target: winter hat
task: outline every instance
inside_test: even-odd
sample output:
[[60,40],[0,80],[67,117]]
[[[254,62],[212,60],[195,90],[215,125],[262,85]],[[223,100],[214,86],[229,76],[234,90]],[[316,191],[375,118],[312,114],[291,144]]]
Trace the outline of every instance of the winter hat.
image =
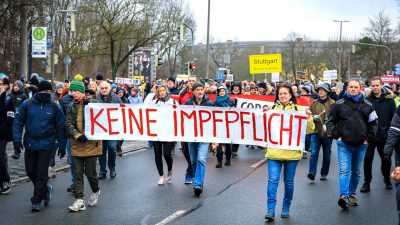
[[45,80],[41,82],[40,83],[38,86],[38,92],[45,91],[52,91],[52,87],[51,83]]
[[166,82],[171,81],[175,84],[176,80],[172,77],[170,77],[166,80],[168,81]]
[[318,86],[316,90],[318,91],[321,87],[323,89],[328,93],[332,92],[331,91],[331,90],[327,84],[323,83],[319,85]]
[[9,86],[10,84],[9,78],[7,77],[3,77],[3,85],[5,85]]
[[158,96],[159,89],[163,87],[164,88],[165,88],[167,93],[169,93],[169,91],[168,87],[164,84],[163,84],[159,86],[158,86],[157,90],[157,94]]
[[75,79],[73,80],[71,81],[73,82],[71,82],[69,87],[71,91],[78,91],[82,93],[85,93],[85,89],[84,84],[81,80]]
[[113,83],[111,86],[111,89],[114,89],[118,87],[117,85]]
[[116,93],[123,92],[125,92],[123,88],[119,87],[117,87]]
[[5,74],[0,72],[0,78],[4,78],[6,75]]
[[38,86],[39,84],[39,80],[36,76],[32,76],[30,79],[29,83],[33,85]]
[[87,75],[84,79],[84,82],[90,83],[90,79]]
[[57,82],[56,85],[56,90],[60,88],[64,88],[64,84],[61,82]]
[[264,82],[260,82],[257,86],[257,87],[261,87],[262,88],[267,89],[266,83]]
[[303,90],[308,94],[312,93],[311,92],[311,87],[307,85],[305,85],[300,88]]
[[196,88],[200,87],[204,88],[204,85],[198,82],[197,82],[193,84],[192,86],[192,90],[193,92]]
[[83,76],[80,74],[76,74],[74,78],[75,79],[83,81]]
[[14,80],[14,85],[18,86],[20,90],[22,90],[24,86],[22,82],[20,80],[16,80],[15,82]]
[[46,80],[42,77],[39,77],[39,82],[42,82]]
[[99,72],[96,76],[96,80],[104,80],[104,75],[100,73]]

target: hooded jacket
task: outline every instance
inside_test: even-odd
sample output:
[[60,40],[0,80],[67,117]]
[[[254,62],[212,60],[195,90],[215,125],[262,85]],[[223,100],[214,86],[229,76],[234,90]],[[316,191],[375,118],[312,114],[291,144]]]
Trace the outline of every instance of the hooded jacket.
[[24,90],[24,87],[21,81],[17,81],[13,83],[16,85],[18,85],[19,89],[18,93],[13,90],[7,95],[10,97],[14,107],[17,111],[18,107],[22,104],[23,100],[24,102],[27,98],[27,96]]
[[15,109],[12,102],[10,97],[6,96],[6,92],[4,90],[0,95],[0,140],[4,140],[7,142],[12,141],[12,127],[15,113]]
[[[21,142],[22,140],[23,129],[25,126],[25,132],[23,138],[24,145],[26,149],[37,151],[44,150],[53,150],[57,139],[59,148],[65,149],[66,140],[65,125],[65,117],[60,105],[51,101],[45,102],[39,101],[36,93],[32,98],[32,100],[28,100],[23,102],[16,114],[13,125],[13,138],[14,142]],[[57,111],[54,111],[53,104],[56,104]]]
[[378,126],[376,134],[373,142],[379,142],[386,141],[387,137],[388,137],[388,133],[392,119],[396,111],[396,107],[394,99],[395,95],[391,90],[382,87],[382,91],[380,97],[376,97],[372,91],[366,92],[366,99],[373,105],[378,117]]
[[361,98],[359,102],[354,102],[345,94],[343,98],[339,100],[332,106],[326,123],[328,136],[331,136],[336,139],[341,138],[344,143],[351,146],[358,146],[362,144],[366,139],[369,143],[374,140],[378,124],[376,113],[372,104],[362,98]]

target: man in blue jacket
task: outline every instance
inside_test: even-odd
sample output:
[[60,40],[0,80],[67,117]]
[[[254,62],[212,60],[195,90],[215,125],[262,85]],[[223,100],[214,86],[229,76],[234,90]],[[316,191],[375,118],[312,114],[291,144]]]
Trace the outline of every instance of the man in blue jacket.
[[[52,85],[47,81],[42,81],[38,87],[38,92],[29,100],[24,101],[19,108],[16,114],[13,125],[13,139],[15,148],[22,148],[22,140],[25,147],[25,169],[28,176],[34,186],[34,194],[31,199],[33,212],[39,212],[42,208],[41,204],[43,200],[46,207],[51,199],[52,186],[47,184],[48,180],[48,167],[55,144],[58,143],[58,154],[62,159],[65,155],[66,134],[65,131],[65,118],[61,107],[56,103],[51,100]],[[23,129],[25,128],[25,132],[22,139]]]

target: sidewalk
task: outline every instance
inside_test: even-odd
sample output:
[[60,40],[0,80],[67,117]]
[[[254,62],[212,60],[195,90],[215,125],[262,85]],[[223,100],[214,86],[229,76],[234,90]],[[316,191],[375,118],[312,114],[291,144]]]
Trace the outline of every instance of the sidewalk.
[[[24,152],[21,153],[20,159],[16,160],[11,157],[14,152],[12,141],[7,144],[6,150],[8,157],[8,165],[10,177],[12,181],[13,185],[17,184],[21,182],[24,182],[29,180],[27,176],[26,176],[24,160]],[[147,147],[147,141],[125,141],[122,146],[123,154],[134,151],[144,149]],[[67,154],[62,160],[56,155],[55,161],[56,163],[56,171],[59,171],[69,169],[69,165],[67,161]]]

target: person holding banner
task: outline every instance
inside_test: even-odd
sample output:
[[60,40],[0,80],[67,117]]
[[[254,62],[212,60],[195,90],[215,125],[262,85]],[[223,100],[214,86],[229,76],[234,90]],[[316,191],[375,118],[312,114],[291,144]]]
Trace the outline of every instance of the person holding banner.
[[[106,179],[107,177],[107,168],[106,170],[107,164],[107,151],[108,153],[108,165],[110,172],[110,178],[114,178],[116,177],[116,173],[115,168],[117,140],[106,140],[102,142],[103,152],[101,156],[99,157],[100,171],[99,179]],[[106,81],[104,81],[100,83],[100,93],[96,97],[99,103],[123,103],[115,93],[111,92],[111,85]]]
[[[171,180],[173,174],[172,170],[173,160],[171,152],[175,146],[175,142],[155,141],[154,144],[155,163],[160,177],[157,185],[163,185]],[[177,101],[171,98],[170,94],[166,85],[160,85],[156,91],[157,98],[152,101],[153,104],[162,104],[179,105]],[[168,169],[168,173],[166,177],[164,175],[163,168],[162,155],[164,155],[164,158],[167,164]]]
[[[213,106],[218,107],[234,107],[235,103],[234,102],[229,96],[226,86],[222,85],[218,87],[217,91],[218,95],[213,105]],[[231,165],[231,161],[232,151],[231,144],[219,144],[217,148],[217,161],[216,168],[222,168],[222,164],[223,156],[224,152],[226,157],[225,166],[229,166]],[[223,152],[223,147],[225,147],[225,152],[224,150]]]
[[101,141],[89,140],[86,137],[84,133],[85,130],[84,125],[84,112],[85,108],[88,103],[99,102],[95,99],[87,99],[85,96],[84,82],[75,79],[71,82],[70,89],[74,100],[72,104],[68,107],[67,112],[65,125],[70,141],[74,182],[75,201],[69,208],[70,211],[75,212],[86,210],[84,199],[83,201],[84,191],[84,185],[83,174],[85,173],[89,182],[92,192],[88,200],[88,206],[95,206],[99,198],[100,192],[96,169],[97,157],[102,154],[102,145]]
[[[275,210],[277,198],[277,192],[280,179],[280,175],[283,167],[284,171],[283,173],[285,186],[285,190],[281,215],[282,218],[288,218],[291,203],[293,198],[294,190],[294,179],[297,166],[299,161],[302,157],[302,152],[299,150],[290,150],[267,147],[266,152],[266,157],[268,160],[268,177],[267,200],[267,212],[264,219],[268,222],[275,220]],[[277,87],[275,104],[270,108],[267,105],[263,108],[265,112],[270,109],[274,110],[286,110],[299,111],[303,109],[296,105],[296,96],[290,84],[283,84]],[[307,130],[311,129],[314,125],[312,121],[311,113],[308,109],[306,113],[310,116],[307,123]]]
[[128,99],[131,105],[132,104],[138,104],[143,103],[143,101],[141,97],[139,96],[138,91],[140,91],[136,88],[131,88],[130,93],[130,97],[129,95]]
[[[208,153],[209,143],[199,142],[189,142],[188,144],[191,164],[194,176],[194,192],[195,196],[199,197],[203,190],[203,186],[204,178],[206,167],[206,161]],[[185,105],[206,106],[212,106],[213,104],[212,102],[204,92],[204,86],[200,83],[194,83],[192,86],[192,90],[193,96],[186,101]]]
[[[317,100],[313,100],[310,106],[310,110],[312,113],[315,126],[310,138],[311,144],[311,153],[309,167],[309,172],[307,176],[311,181],[314,181],[317,171],[317,167],[319,155],[320,148],[322,147],[323,151],[323,160],[322,167],[320,173],[320,180],[327,180],[327,176],[329,172],[330,163],[331,155],[331,149],[333,138],[326,135],[326,129],[324,125],[330,109],[330,107],[336,102],[328,97],[330,90],[327,84],[324,83],[318,86],[317,90],[319,97]],[[302,90],[306,87],[305,85]]]
[[361,169],[368,143],[374,140],[378,125],[378,117],[371,103],[365,101],[361,89],[361,81],[354,79],[349,82],[343,98],[339,100],[332,106],[326,123],[327,129],[327,133],[337,140],[339,169],[339,197],[338,204],[342,209],[346,209],[350,206],[358,206],[356,195],[356,190],[360,179]]

